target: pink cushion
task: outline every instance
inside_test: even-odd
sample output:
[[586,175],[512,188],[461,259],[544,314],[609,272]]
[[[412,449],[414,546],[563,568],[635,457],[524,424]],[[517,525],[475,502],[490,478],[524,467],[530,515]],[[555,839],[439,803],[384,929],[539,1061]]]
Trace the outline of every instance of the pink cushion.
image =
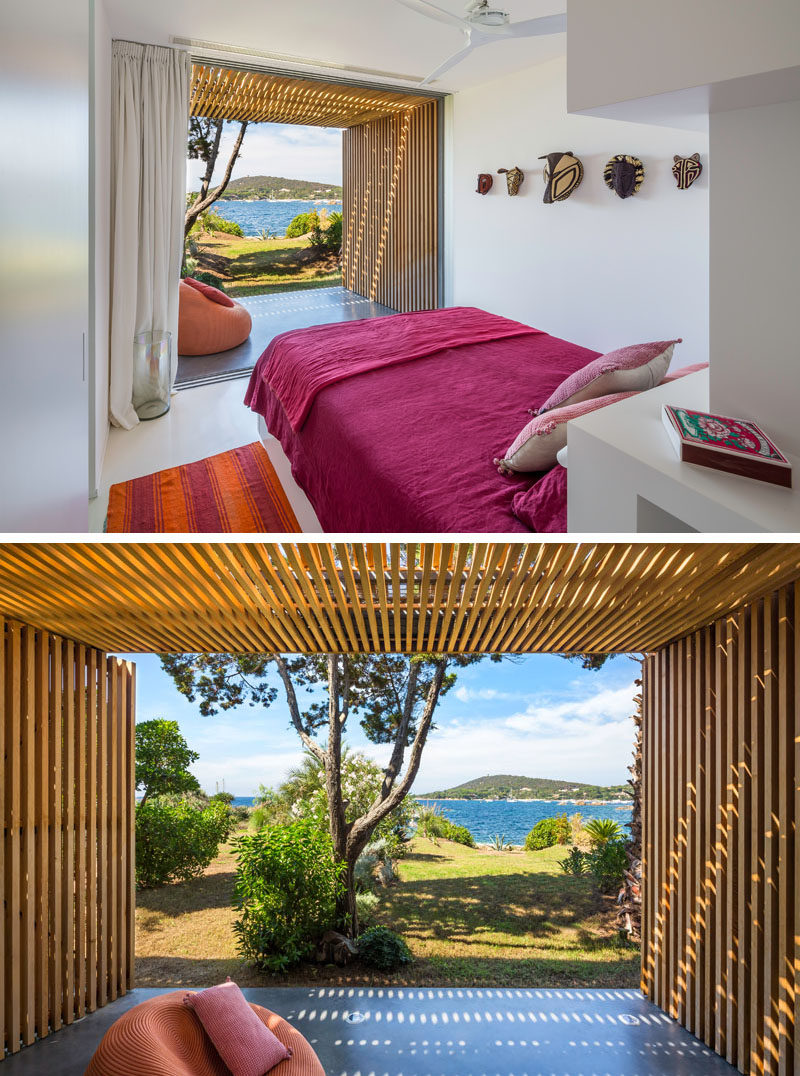
[[224,1063],[234,1076],[262,1076],[280,1062],[289,1058],[291,1053],[254,1013],[237,984],[229,982],[194,993],[186,993],[184,1003],[193,1009]]
[[671,370],[663,379],[661,384],[669,383],[689,374],[703,370],[708,368],[709,363],[706,362],[702,363],[698,363],[679,368],[673,372]]
[[567,533],[567,469],[557,464],[528,489],[517,492],[512,501],[512,510],[515,516],[531,530],[540,533]]
[[190,277],[184,277],[184,282],[197,290],[207,298],[223,306],[229,307],[233,307],[234,303],[232,299],[219,289]]
[[602,355],[565,379],[538,410],[539,415],[555,408],[614,393],[629,391],[642,391],[658,385],[666,373],[671,360],[675,343],[679,340],[661,341],[630,346]]
[[557,452],[567,444],[567,421],[637,394],[633,392],[623,392],[571,404],[537,416],[530,420],[523,428],[509,447],[504,457],[493,460],[500,473],[544,471],[555,465]]

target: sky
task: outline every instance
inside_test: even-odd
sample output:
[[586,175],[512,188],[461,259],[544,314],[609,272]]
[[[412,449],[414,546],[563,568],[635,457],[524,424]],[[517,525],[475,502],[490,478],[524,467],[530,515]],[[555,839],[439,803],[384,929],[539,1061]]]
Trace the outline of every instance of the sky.
[[[531,655],[519,663],[486,661],[459,671],[457,684],[439,703],[413,791],[418,795],[440,790],[483,775],[506,774],[600,784],[619,784],[627,781],[634,734],[632,717],[639,663],[623,656],[611,658],[601,670],[593,672],[556,655]],[[218,786],[238,796],[253,795],[261,783],[274,788],[303,757],[298,738],[291,726],[282,693],[267,712],[246,706],[211,717],[200,716],[198,706],[180,695],[155,655],[122,655],[137,664],[137,721],[158,717],[177,720],[188,745],[201,756],[192,769],[205,791],[213,793]],[[349,745],[385,765],[390,747],[371,744],[351,717],[345,734]]]
[[[342,185],[342,132],[338,129],[263,123],[249,125],[244,137],[241,153],[232,172],[232,179],[246,176],[267,175],[323,182]],[[226,122],[212,184],[221,179],[239,130],[239,124]],[[206,165],[201,160],[187,160],[187,190],[197,191]]]

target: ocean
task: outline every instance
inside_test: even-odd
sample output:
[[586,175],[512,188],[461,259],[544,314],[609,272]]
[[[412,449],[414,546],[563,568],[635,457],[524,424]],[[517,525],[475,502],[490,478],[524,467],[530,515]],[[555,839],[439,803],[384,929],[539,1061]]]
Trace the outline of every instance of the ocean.
[[250,201],[227,200],[221,199],[214,204],[211,210],[225,219],[239,224],[245,236],[257,237],[265,230],[272,235],[283,236],[292,219],[300,213],[311,211],[312,209],[342,212],[342,202],[335,202],[294,200],[288,201],[270,201],[266,200]]
[[[456,824],[467,826],[478,843],[491,843],[495,835],[503,835],[507,843],[522,845],[526,836],[536,823],[542,819],[566,813],[568,817],[575,813],[580,813],[586,819],[611,817],[626,829],[631,819],[632,807],[611,803],[603,805],[583,805],[534,801],[483,801],[418,799],[419,804],[436,806]],[[254,801],[252,797],[237,797],[233,804],[251,806]]]

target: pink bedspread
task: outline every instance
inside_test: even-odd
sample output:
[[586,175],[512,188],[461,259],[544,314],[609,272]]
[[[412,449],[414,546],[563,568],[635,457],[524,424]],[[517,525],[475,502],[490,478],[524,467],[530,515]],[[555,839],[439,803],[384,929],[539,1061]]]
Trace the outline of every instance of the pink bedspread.
[[280,402],[293,430],[300,430],[317,395],[323,389],[345,379],[377,369],[416,360],[446,349],[492,340],[539,333],[537,329],[475,308],[457,307],[401,314],[390,317],[316,326],[284,333],[274,338],[258,361],[252,375],[244,403],[260,411],[262,387],[267,385]]
[[265,385],[251,406],[265,417],[269,431],[279,440],[291,462],[294,477],[307,493],[325,532],[380,533],[509,533],[529,530],[511,511],[514,494],[529,489],[541,475],[500,476],[491,461],[502,454],[530,417],[526,409],[540,405],[565,377],[598,356],[596,352],[542,333],[450,348],[417,361],[380,368],[330,385],[318,394],[301,431],[295,432],[275,395]]

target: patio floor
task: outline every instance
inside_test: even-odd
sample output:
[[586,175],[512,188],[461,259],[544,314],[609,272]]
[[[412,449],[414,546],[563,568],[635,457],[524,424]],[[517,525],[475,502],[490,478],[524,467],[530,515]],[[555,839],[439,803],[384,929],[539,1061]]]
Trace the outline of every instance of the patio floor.
[[270,341],[277,335],[289,330],[323,324],[383,316],[394,313],[392,309],[372,301],[342,287],[338,286],[274,294],[243,297],[236,300],[250,311],[253,321],[250,337],[241,346],[223,352],[206,356],[179,356],[175,388],[182,389],[215,381],[241,377],[249,372]]
[[[709,1076],[731,1074],[736,1071],[634,990],[403,988],[271,988],[244,990],[248,999],[280,1013],[298,1028],[313,1045],[328,1076],[674,1076],[688,1073]],[[81,1076],[96,1046],[108,1026],[126,1009],[165,990],[138,990],[4,1061],[3,1076],[57,1073],[61,1076]]]

